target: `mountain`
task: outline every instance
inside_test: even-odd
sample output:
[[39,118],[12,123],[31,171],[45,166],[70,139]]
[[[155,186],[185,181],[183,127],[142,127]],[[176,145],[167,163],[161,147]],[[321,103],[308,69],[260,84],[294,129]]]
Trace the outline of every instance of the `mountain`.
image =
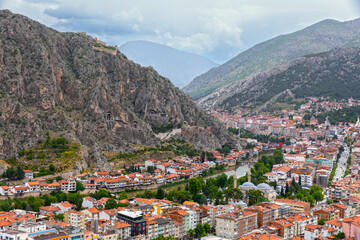
[[212,68],[220,66],[207,58],[199,55],[185,52],[160,44],[147,41],[129,41],[118,48],[123,53],[130,59],[143,66],[152,66],[163,76],[169,78],[174,85],[180,88],[184,87],[192,81],[197,76],[208,71]]
[[310,54],[324,52],[343,47],[354,46],[360,46],[360,18],[352,21],[342,22],[331,20],[325,20],[308,27],[302,30],[286,35],[282,35],[261,43],[241,53],[232,59],[218,67],[214,68],[203,74],[197,77],[187,86],[182,90],[186,93],[193,97],[193,99],[199,99],[213,92],[217,89],[228,84],[236,81],[240,81],[248,77],[284,64],[293,59]]
[[352,97],[360,100],[360,48],[354,47],[337,49],[327,52],[310,55],[293,60],[286,64],[268,71],[249,77],[242,81],[238,81],[218,89],[198,102],[204,108],[209,108],[219,106],[235,107],[234,106],[254,105],[254,103],[262,105],[261,110],[285,97],[298,98],[302,98],[312,96],[326,96],[339,99],[347,99]]
[[[1,10],[0,15],[1,37],[0,46],[0,158],[18,157],[20,150],[27,149],[46,140],[45,145],[59,146],[57,142],[51,142],[47,139],[52,135],[62,136],[80,147],[81,160],[77,169],[83,169],[92,166],[99,169],[110,167],[104,156],[103,151],[122,152],[131,151],[146,147],[154,147],[161,142],[152,129],[169,129],[183,126],[173,137],[189,141],[196,146],[205,149],[214,149],[234,140],[227,132],[224,126],[213,117],[200,110],[194,102],[167,79],[161,76],[151,67],[142,67],[129,60],[114,47],[110,46],[84,33],[62,33],[49,28],[24,16],[11,13],[7,10]],[[64,138],[58,141],[64,143]],[[207,130],[211,126],[211,133]]]

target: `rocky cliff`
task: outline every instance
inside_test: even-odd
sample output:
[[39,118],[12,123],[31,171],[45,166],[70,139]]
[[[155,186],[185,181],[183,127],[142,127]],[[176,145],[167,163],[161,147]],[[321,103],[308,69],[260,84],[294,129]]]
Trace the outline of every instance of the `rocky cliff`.
[[212,117],[200,110],[194,102],[177,88],[167,79],[161,76],[151,67],[145,68],[130,61],[114,47],[107,46],[102,42],[83,33],[62,33],[49,28],[24,16],[14,14],[4,9],[0,14],[0,158],[16,157],[19,149],[27,148],[46,138],[46,132],[52,131],[82,145],[83,157],[82,168],[91,162],[101,168],[107,163],[100,150],[117,151],[132,151],[134,144],[153,146],[160,142],[154,133],[151,126],[161,126],[172,122],[206,129],[211,126],[212,131],[209,142],[209,131],[197,132],[191,135],[179,134],[177,137],[191,141],[195,146],[209,149],[218,147],[228,141],[233,140],[222,125]]

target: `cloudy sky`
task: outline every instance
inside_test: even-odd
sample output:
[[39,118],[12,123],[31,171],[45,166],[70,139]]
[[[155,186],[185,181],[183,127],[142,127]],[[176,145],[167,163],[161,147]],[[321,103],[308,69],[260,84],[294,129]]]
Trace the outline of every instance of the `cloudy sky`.
[[227,60],[257,43],[279,35],[289,33],[303,28],[324,19],[330,18],[342,21],[354,19],[360,17],[360,0],[0,0],[0,9],[8,9],[13,12],[23,14],[40,22],[61,31],[84,31],[103,40],[112,45],[119,45],[132,40],[146,40],[168,45],[178,49],[203,55],[208,57],[217,62],[221,63]]

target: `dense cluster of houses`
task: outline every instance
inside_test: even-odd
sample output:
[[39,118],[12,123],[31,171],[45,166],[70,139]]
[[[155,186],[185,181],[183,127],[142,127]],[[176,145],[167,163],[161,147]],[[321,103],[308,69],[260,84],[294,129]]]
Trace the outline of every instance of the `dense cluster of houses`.
[[173,160],[165,162],[157,161],[154,159],[147,160],[144,164],[137,164],[133,165],[134,173],[128,173],[123,169],[114,170],[109,172],[104,170],[96,172],[92,174],[88,173],[84,173],[69,177],[65,177],[62,180],[49,182],[46,178],[40,178],[34,179],[34,175],[32,170],[25,170],[25,178],[30,181],[22,185],[4,186],[0,186],[0,195],[21,195],[25,193],[51,191],[56,190],[68,192],[76,191],[76,181],[81,182],[85,189],[99,189],[101,188],[123,190],[126,188],[153,186],[158,186],[193,177],[200,176],[203,172],[222,164],[228,167],[235,166],[237,161],[243,158],[247,155],[255,153],[251,150],[242,150],[238,151],[232,151],[229,155],[224,156],[217,151],[213,151],[214,157],[214,161],[209,161],[201,162],[198,157],[191,158],[187,157],[178,157]]
[[20,196],[26,193],[36,192],[57,191],[72,192],[76,191],[76,178],[74,177],[65,177],[65,180],[55,181],[51,183],[47,183],[47,180],[42,178],[31,180],[23,185],[16,185],[11,186],[4,185],[6,186],[0,186],[0,194],[4,196],[13,195]]
[[328,182],[331,171],[332,171],[333,163],[336,162],[336,154],[334,155],[334,159],[329,159],[321,157],[310,157],[303,154],[285,154],[284,157],[285,163],[283,164],[274,165],[271,172],[264,174],[268,182],[277,182],[279,188],[284,187],[289,184],[294,180],[298,183],[300,183],[302,187],[310,189],[312,185],[316,184],[317,185],[323,187],[327,187]]
[[[212,235],[202,238],[206,240],[235,239],[240,240],[265,239],[312,240],[318,239],[331,240],[335,235],[344,232],[346,239],[360,239],[360,188],[360,137],[359,132],[360,124],[340,124],[334,127],[327,121],[320,125],[314,117],[306,122],[310,127],[301,127],[305,124],[304,117],[308,111],[317,111],[321,108],[329,110],[359,105],[360,102],[350,99],[346,102],[331,102],[316,98],[311,98],[296,111],[282,111],[276,116],[265,115],[259,116],[243,116],[248,110],[242,110],[230,115],[224,112],[212,111],[214,115],[229,126],[248,130],[254,134],[273,135],[287,140],[283,147],[285,163],[272,166],[271,172],[264,174],[268,182],[277,182],[277,190],[266,183],[261,183],[256,186],[249,180],[238,187],[244,193],[250,190],[260,190],[269,201],[248,207],[246,203],[242,201],[224,205],[201,205],[195,202],[186,201],[180,204],[167,200],[136,198],[119,200],[115,199],[119,207],[112,209],[106,209],[109,198],[96,199],[89,196],[83,199],[81,208],[68,202],[53,203],[49,206],[41,206],[38,212],[15,210],[0,213],[0,239],[13,240],[81,240],[152,239],[162,235],[166,237],[171,236],[177,239],[188,239],[190,230],[194,229],[200,224],[210,224]],[[199,158],[179,157],[166,162],[157,161],[153,159],[132,166],[131,172],[121,169],[80,174],[64,178],[58,181],[50,181],[42,178],[34,179],[32,170],[25,170],[25,178],[29,180],[22,185],[0,186],[0,194],[20,196],[25,193],[53,191],[71,192],[76,190],[79,181],[85,189],[113,189],[119,192],[128,188],[152,186],[159,186],[181,180],[196,177],[220,164],[235,166],[236,162],[251,155],[256,156],[260,151],[276,149],[278,143],[262,143],[254,139],[243,139],[246,143],[251,143],[254,148],[232,152],[226,157],[214,150],[214,161],[201,162]],[[324,187],[328,202],[310,208],[310,204],[296,199],[278,199],[283,188],[294,180],[299,182],[303,188],[310,188],[314,184]],[[345,135],[356,141],[352,146],[351,161],[348,175],[342,179],[333,181],[331,187],[327,187],[330,175],[337,160],[340,144]],[[237,187],[236,175],[233,187]],[[322,218],[324,225],[317,224]]]
[[[242,109],[236,110],[235,113],[230,114],[221,110],[212,110],[209,112],[230,127],[244,129],[256,134],[269,135],[276,134],[286,138],[304,138],[314,140],[337,136],[352,127],[344,124],[332,125],[328,122],[319,124],[317,119],[313,116],[310,120],[305,118],[308,112],[319,113],[319,109],[326,111],[341,109],[347,107],[356,106],[360,105],[360,102],[351,98],[344,102],[330,101],[326,99],[319,98],[313,97],[315,98],[309,98],[307,102],[303,104],[296,110],[280,110],[271,115],[264,115],[248,116],[248,110]],[[312,127],[303,127],[306,125],[311,126]]]
[[359,193],[360,191],[359,166],[353,166],[353,165],[349,167],[349,174],[344,178],[337,181],[332,182],[331,188],[327,189],[327,191],[328,195],[331,200],[338,202],[345,202],[348,204],[355,206],[359,206],[360,204],[360,197]]
[[[182,204],[176,204],[167,200],[136,198],[135,199],[115,200],[120,203],[126,203],[127,207],[120,207],[112,209],[104,209],[109,198],[96,199],[89,197],[85,197],[80,210],[76,210],[76,206],[67,202],[53,203],[49,206],[40,207],[40,212],[35,212],[20,210],[13,210],[9,212],[0,212],[0,238],[10,240],[22,240],[31,239],[35,240],[56,239],[66,240],[89,239],[102,239],[106,240],[123,239],[151,239],[161,235],[182,239],[188,237],[189,230],[195,229],[198,224],[209,224],[218,239],[259,239],[263,236],[271,236],[271,239],[290,239],[297,240],[334,239],[330,236],[344,232],[346,237],[357,236],[360,232],[360,218],[356,215],[359,209],[343,204],[331,204],[323,208],[311,209],[309,203],[294,199],[277,199],[271,202],[263,203],[241,209],[232,204],[212,206],[186,201]],[[318,225],[318,219],[325,219],[325,225]],[[64,216],[62,220],[55,220],[60,214]],[[216,236],[209,236],[210,240]]]

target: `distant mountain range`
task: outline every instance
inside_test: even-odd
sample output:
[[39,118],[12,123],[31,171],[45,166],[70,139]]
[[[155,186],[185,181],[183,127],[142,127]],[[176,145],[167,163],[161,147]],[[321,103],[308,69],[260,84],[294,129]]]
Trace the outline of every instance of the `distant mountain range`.
[[355,47],[344,48],[336,49],[329,52],[314,54],[299,58],[291,61],[284,65],[248,78],[242,81],[238,81],[218,89],[204,98],[197,102],[204,108],[220,107],[232,107],[257,104],[261,110],[266,110],[266,108],[279,100],[287,97],[292,98],[302,98],[312,96],[326,96],[339,99],[346,99],[350,97],[360,99],[360,48]]
[[129,41],[118,48],[123,53],[130,59],[143,66],[151,66],[161,75],[169,79],[176,87],[183,88],[188,84],[197,76],[208,71],[212,68],[219,66],[219,64],[215,63],[206,57],[195,54],[180,51],[171,47],[160,44],[147,41]]
[[[220,88],[234,82],[241,81],[257,74],[279,66],[297,58],[310,54],[325,52],[338,48],[356,46],[360,46],[360,18],[352,21],[342,22],[334,20],[325,20],[308,27],[302,30],[286,35],[282,35],[256,45],[248,50],[241,53],[232,59],[218,67],[214,68],[203,74],[197,77],[187,86],[182,90],[195,99],[203,98]],[[205,98],[202,102],[206,101]]]

